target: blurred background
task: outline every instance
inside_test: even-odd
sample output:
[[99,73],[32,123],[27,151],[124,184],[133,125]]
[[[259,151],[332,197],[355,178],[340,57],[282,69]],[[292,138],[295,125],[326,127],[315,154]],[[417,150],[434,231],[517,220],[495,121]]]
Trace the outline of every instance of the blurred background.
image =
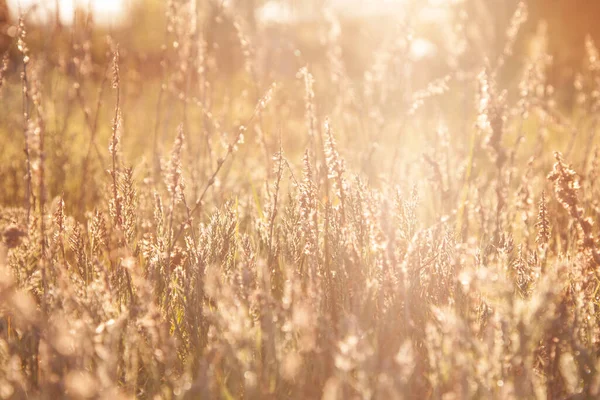
[[[285,65],[286,50],[301,48],[306,62],[319,60],[319,44],[323,44],[323,34],[319,35],[320,22],[331,12],[339,19],[342,52],[351,73],[358,74],[364,72],[369,59],[369,50],[373,52],[391,26],[407,23],[409,17],[414,36],[409,55],[414,59],[422,61],[434,58],[435,62],[421,62],[429,76],[441,72],[448,61],[449,53],[458,53],[462,51],[455,38],[457,25],[465,32],[465,39],[471,41],[468,54],[462,54],[461,62],[477,64],[480,58],[491,57],[502,50],[507,26],[517,4],[516,0],[368,0],[214,0],[197,2],[205,37],[229,71],[233,72],[242,67],[243,61],[236,56],[235,31],[223,10],[232,7],[243,17],[253,35],[263,35],[258,40],[269,42],[269,49],[283,56],[275,60],[279,67],[278,71],[294,71]],[[131,51],[138,52],[148,59],[155,59],[161,51],[166,23],[166,10],[173,1],[155,0],[0,0],[0,51],[5,51],[16,32],[16,23],[20,12],[24,14],[28,22],[45,34],[32,35],[30,46],[50,48],[57,45],[58,32],[73,28],[89,19],[90,12],[97,32],[109,33]],[[549,77],[557,84],[563,84],[572,78],[573,72],[584,56],[584,39],[587,33],[596,39],[599,33],[600,2],[563,0],[527,0],[529,17],[524,27],[520,30],[516,50],[520,55],[531,50],[527,42],[539,28],[541,21],[553,28],[547,32],[548,52],[555,58]],[[223,14],[221,19],[201,18],[205,16]],[[153,63],[148,63],[148,73],[152,73]],[[270,63],[274,54],[268,54]]]

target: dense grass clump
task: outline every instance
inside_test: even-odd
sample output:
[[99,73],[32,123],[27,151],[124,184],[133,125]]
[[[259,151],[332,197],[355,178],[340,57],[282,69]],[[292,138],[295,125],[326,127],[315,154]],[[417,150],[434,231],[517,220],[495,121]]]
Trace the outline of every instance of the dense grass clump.
[[[598,240],[600,153],[597,137],[600,84],[600,54],[591,37],[585,42],[586,57],[574,76],[573,89],[555,89],[547,76],[552,60],[545,48],[548,26],[541,24],[535,35],[519,35],[527,19],[526,3],[515,4],[513,15],[491,41],[478,21],[468,21],[472,1],[442,3],[444,39],[431,59],[416,57],[413,46],[422,34],[419,16],[425,2],[408,2],[404,14],[363,26],[365,42],[346,43],[341,19],[330,11],[309,21],[268,23],[255,17],[258,11],[241,2],[170,0],[165,4],[164,39],[150,50],[132,45],[133,23],[105,34],[89,14],[79,12],[73,26],[35,26],[24,13],[15,24],[14,40],[0,64],[0,398],[335,399],[599,398],[600,394],[600,244]],[[360,64],[347,55],[359,50]]]

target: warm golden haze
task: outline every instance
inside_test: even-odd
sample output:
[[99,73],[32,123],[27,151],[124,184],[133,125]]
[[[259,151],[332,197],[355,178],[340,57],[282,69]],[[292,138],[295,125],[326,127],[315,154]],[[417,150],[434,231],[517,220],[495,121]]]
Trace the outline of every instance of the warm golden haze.
[[92,10],[96,19],[104,24],[113,24],[117,23],[123,18],[128,6],[131,2],[137,0],[45,0],[7,0],[7,3],[13,15],[18,15],[19,11],[24,12],[31,10],[32,18],[42,22],[46,22],[54,18],[58,12],[61,23],[72,25],[75,12],[79,8],[85,10]]
[[600,397],[600,184],[599,110],[600,106],[600,52],[592,17],[596,1],[568,8],[561,1],[399,0],[394,1],[154,0],[123,2],[45,2],[43,11],[0,1],[0,399],[154,399],[592,399]]

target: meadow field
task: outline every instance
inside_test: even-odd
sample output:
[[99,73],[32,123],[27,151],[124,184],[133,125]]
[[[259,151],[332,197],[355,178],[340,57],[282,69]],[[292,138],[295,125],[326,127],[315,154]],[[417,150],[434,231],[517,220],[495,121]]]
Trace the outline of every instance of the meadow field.
[[342,1],[139,0],[127,2],[127,15],[101,18],[84,5],[65,11],[13,5],[4,20],[0,1],[0,196],[0,398],[5,399],[589,399],[600,398],[600,160],[600,51],[593,32],[583,33],[567,51],[554,51],[569,27],[541,16],[533,1],[403,0],[374,2]]

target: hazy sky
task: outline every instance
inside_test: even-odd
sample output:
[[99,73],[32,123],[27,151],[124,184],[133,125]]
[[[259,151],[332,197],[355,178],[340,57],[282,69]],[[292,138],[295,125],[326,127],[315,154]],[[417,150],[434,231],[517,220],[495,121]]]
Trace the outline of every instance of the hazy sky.
[[8,0],[7,2],[13,13],[17,14],[20,6],[24,11],[37,4],[39,10],[36,15],[42,19],[47,18],[47,15],[54,15],[56,4],[58,1],[60,12],[61,22],[68,24],[72,22],[74,9],[79,5],[85,8],[90,4],[95,14],[95,18],[97,22],[102,23],[109,24],[118,20],[125,8],[126,0],[36,0]]
[[[56,4],[59,3],[61,22],[65,24],[72,23],[73,13],[77,5],[87,8],[89,2],[94,12],[97,22],[104,24],[118,23],[127,5],[131,0],[7,0],[9,6],[15,15],[18,13],[19,5],[25,10],[34,5],[39,6],[38,18],[45,19],[49,15],[54,16]],[[329,8],[343,14],[356,15],[400,13],[408,0],[326,0],[317,2],[325,5]],[[282,22],[306,18],[310,18],[315,10],[313,6],[309,6],[310,2],[295,2],[272,0],[265,2],[264,6],[258,12],[259,19],[266,21],[277,21]],[[450,2],[450,0],[420,0],[429,5],[434,6]]]

